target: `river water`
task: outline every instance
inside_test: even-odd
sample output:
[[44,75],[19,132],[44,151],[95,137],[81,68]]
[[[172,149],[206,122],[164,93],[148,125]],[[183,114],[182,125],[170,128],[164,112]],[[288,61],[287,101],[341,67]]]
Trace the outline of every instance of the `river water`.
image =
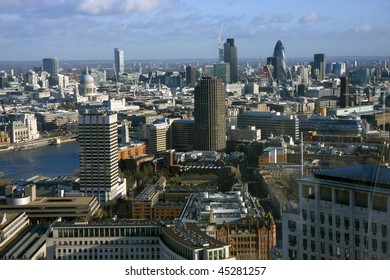
[[71,176],[79,167],[79,149],[78,142],[74,142],[64,143],[58,146],[54,145],[19,151],[14,151],[0,152],[0,172],[4,172],[4,178],[19,179],[27,179],[33,176],[38,175],[50,177],[54,177],[62,175]]

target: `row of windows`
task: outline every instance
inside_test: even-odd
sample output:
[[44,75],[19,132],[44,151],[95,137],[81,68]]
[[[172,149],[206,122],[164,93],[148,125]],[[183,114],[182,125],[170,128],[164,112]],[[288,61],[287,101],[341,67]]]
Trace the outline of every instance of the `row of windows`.
[[58,237],[62,238],[63,237],[119,237],[124,236],[122,237],[129,236],[157,236],[161,234],[161,229],[156,227],[148,227],[142,228],[138,227],[132,228],[121,228],[117,227],[113,228],[107,228],[71,228],[67,229],[67,228],[58,229]]
[[160,259],[160,255],[136,255],[132,254],[132,255],[125,254],[123,255],[93,255],[86,256],[88,255],[83,255],[59,256],[55,257],[55,259],[62,260],[99,260],[97,259],[104,260],[115,260],[113,259],[120,260],[129,260],[127,259],[141,260],[146,259],[146,260],[150,259],[154,259],[156,260]]
[[[387,240],[383,240],[379,243],[377,239],[372,238],[371,241],[371,251],[376,252],[381,251],[381,253],[386,254],[388,251],[388,244]],[[359,235],[355,235],[354,246],[357,248],[363,245],[365,249],[369,249],[369,240],[365,235],[363,238]],[[312,252],[316,252],[316,240],[310,240],[310,243],[305,237],[302,241],[302,246],[303,250],[308,250],[308,247]],[[348,233],[344,234],[344,239],[342,243],[341,236],[340,232],[336,232],[335,237],[336,242],[344,244],[347,246],[350,245],[350,237]],[[289,245],[293,247],[297,245],[297,238],[293,234],[288,236]],[[325,233],[320,237],[328,242],[333,240],[333,234],[331,230],[329,230],[329,236],[325,239]],[[320,242],[321,252],[323,255],[325,252],[325,242]],[[329,254],[333,257],[333,244],[329,244]],[[379,244],[381,245],[381,248],[378,248]],[[349,250],[347,247],[345,250]]]
[[[344,251],[338,246],[336,246],[335,251],[332,245],[329,245],[329,254],[332,258],[331,259],[336,256],[336,259],[351,259],[352,257],[357,260],[364,259],[369,259],[369,257],[373,260],[374,260],[378,259],[378,255],[375,254],[369,255],[368,252],[362,252],[359,250],[355,250],[354,252],[354,256],[352,256],[351,252],[347,247]],[[293,260],[298,258],[297,257],[297,250],[290,249],[288,252],[289,259]],[[303,253],[302,257],[303,261],[309,259],[309,257],[307,253]],[[310,255],[310,260],[316,260],[316,256],[314,255]],[[323,255],[320,260],[324,260],[326,259]],[[383,261],[387,259],[387,257],[382,257]],[[325,250],[325,244],[323,247],[324,247]]]
[[[351,193],[350,191],[338,189],[334,189],[330,187],[321,186],[317,195],[314,186],[310,186],[302,185],[302,197],[312,199],[318,198],[323,201],[333,202],[338,204],[345,205],[349,205],[353,204],[353,206],[363,208],[367,208],[369,205],[369,199],[371,202],[371,206],[373,210],[387,212],[387,198],[388,197],[376,194],[369,198],[369,194],[365,192],[355,192]],[[353,197],[353,202],[351,202],[351,194]],[[320,197],[315,197],[318,195]]]
[[118,248],[111,248],[113,247],[107,248],[101,248],[103,247],[98,248],[94,247],[96,248],[83,248],[85,249],[79,248],[70,248],[66,249],[66,248],[61,249],[61,248],[57,249],[57,254],[60,255],[61,253],[65,255],[65,254],[69,253],[90,253],[88,254],[97,253],[111,253],[116,252],[114,253],[122,252],[120,253],[126,252],[124,253],[132,252],[130,253],[136,252],[136,253],[140,252],[142,253],[146,252],[147,253],[152,252],[150,253],[159,252],[159,248],[153,248],[155,247],[149,248],[150,247],[143,248],[145,247],[138,248],[140,247],[132,248],[122,248],[124,247]]
[[[331,214],[325,215],[325,212],[320,212],[320,224],[324,224],[327,222],[329,226],[333,226],[333,222],[338,229],[342,224],[347,231],[351,226],[349,217],[342,217],[339,215],[335,215]],[[373,235],[377,235],[380,229],[380,233],[383,237],[387,237],[387,224],[380,224],[372,221],[371,226],[371,231]],[[365,233],[369,231],[368,230],[369,224],[367,220],[354,219],[354,227],[355,231],[359,231],[363,229]],[[289,220],[288,225],[290,231],[296,231],[296,222]],[[316,212],[311,210],[310,213],[310,221],[314,223],[316,222]],[[304,221],[308,220],[308,212],[306,209],[302,209],[302,217]]]
[[96,241],[90,240],[86,240],[82,241],[78,240],[70,241],[57,241],[53,241],[53,245],[105,245],[119,245],[140,244],[159,244],[159,240],[140,239],[136,239],[126,240],[121,239],[119,240],[94,240]]

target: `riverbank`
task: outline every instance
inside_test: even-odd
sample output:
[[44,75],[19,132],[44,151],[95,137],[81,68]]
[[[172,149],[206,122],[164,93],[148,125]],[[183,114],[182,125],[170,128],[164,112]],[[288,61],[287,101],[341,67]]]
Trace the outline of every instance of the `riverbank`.
[[18,143],[14,143],[4,147],[0,148],[0,152],[5,152],[14,150],[15,151],[20,151],[30,149],[38,148],[50,145],[59,145],[63,143],[71,142],[79,140],[78,139],[78,135],[76,134],[69,134],[71,135],[60,136],[50,137],[46,137],[42,139],[33,140],[31,141]]

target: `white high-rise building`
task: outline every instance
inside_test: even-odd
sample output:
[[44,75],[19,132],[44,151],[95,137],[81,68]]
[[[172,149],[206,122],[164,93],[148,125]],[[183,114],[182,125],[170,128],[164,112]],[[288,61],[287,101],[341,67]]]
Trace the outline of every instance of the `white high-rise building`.
[[86,112],[79,115],[79,136],[80,158],[80,191],[85,193],[88,196],[96,196],[101,204],[107,203],[125,195],[125,182],[120,182],[118,174],[118,143],[117,120],[117,114],[109,114],[105,112],[97,111],[99,112]]
[[124,73],[124,51],[118,48],[116,48],[114,49],[114,53],[115,67],[116,75],[118,75],[122,73]]
[[380,165],[369,164],[323,170],[316,172],[314,178],[307,178],[299,180],[299,202],[296,208],[286,206],[282,217],[283,229],[283,259],[339,259],[343,260],[352,259],[361,259],[369,260],[390,258],[389,236],[390,230],[390,168]]

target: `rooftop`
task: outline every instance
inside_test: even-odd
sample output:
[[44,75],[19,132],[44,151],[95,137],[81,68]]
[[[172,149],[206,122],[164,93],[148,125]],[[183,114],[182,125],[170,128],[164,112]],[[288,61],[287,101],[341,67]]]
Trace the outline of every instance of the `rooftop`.
[[358,165],[328,169],[315,172],[315,178],[336,181],[358,184],[359,185],[372,185],[383,188],[390,189],[390,169],[388,166],[375,164],[368,164],[364,165]]

